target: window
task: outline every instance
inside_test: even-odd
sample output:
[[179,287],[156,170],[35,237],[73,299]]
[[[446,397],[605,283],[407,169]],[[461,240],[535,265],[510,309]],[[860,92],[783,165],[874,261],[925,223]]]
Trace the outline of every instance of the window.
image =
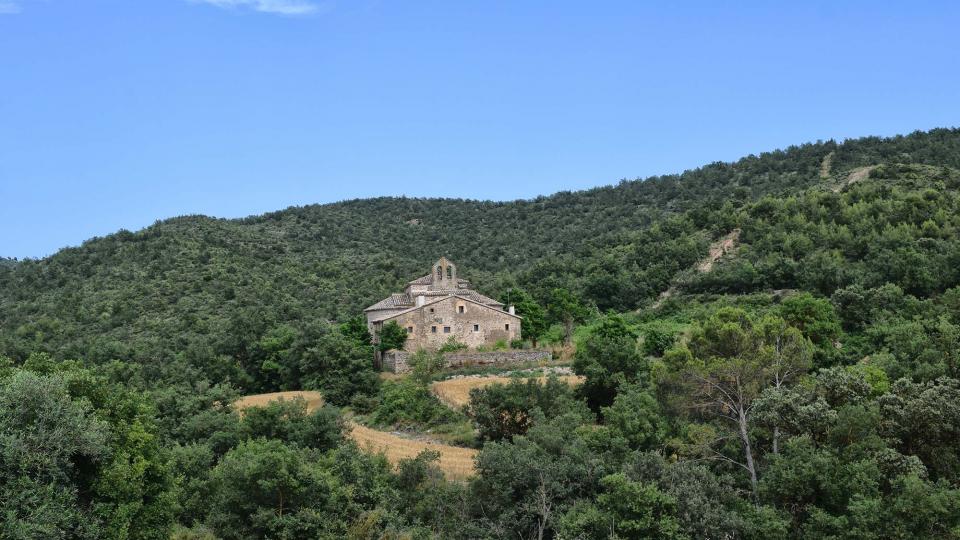
[[459,305],[458,308],[458,313],[465,313],[465,306],[461,305]]
[[407,332],[408,334],[412,334],[414,330],[414,327],[412,326],[408,326],[407,328]]
[[437,333],[437,328],[436,326],[432,326],[431,329],[431,333]]
[[443,333],[447,334],[451,332],[451,327],[447,326],[444,326],[443,331]]
[[473,330],[474,332],[478,332],[479,330],[479,326],[478,324],[474,324],[473,326]]
[[431,308],[429,309],[430,313],[434,313],[434,308]]
[[505,325],[505,330],[508,331],[510,330],[510,325],[511,324],[507,323]]
[[447,273],[447,277],[448,279],[452,279],[453,271],[452,266],[447,266],[447,270],[446,268]]
[[442,280],[443,276],[443,271],[442,267],[438,265],[437,268],[437,278],[438,280]]

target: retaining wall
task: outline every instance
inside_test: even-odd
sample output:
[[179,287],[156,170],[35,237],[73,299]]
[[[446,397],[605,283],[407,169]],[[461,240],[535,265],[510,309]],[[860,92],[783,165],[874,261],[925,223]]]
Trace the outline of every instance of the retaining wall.
[[[552,357],[550,351],[542,350],[506,350],[504,351],[476,352],[457,352],[445,353],[446,367],[455,367],[500,364],[508,364],[541,361],[549,361]],[[380,361],[383,370],[398,373],[403,373],[410,370],[409,360],[414,354],[409,352],[392,350],[382,353]]]

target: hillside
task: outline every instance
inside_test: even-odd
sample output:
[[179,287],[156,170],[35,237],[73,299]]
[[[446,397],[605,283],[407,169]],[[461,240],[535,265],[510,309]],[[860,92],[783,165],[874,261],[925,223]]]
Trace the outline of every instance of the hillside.
[[[960,538],[960,130],[943,129],[901,137],[810,144],[668,176],[515,202],[383,198],[295,208],[239,221],[185,216],[90,241],[45,259],[0,263],[0,471],[0,529],[36,538],[672,538],[677,539]],[[528,341],[556,348],[556,358],[541,365],[444,369],[441,355],[417,352],[410,375],[382,376],[372,369],[373,344],[359,313],[365,305],[422,273],[439,253],[450,256],[481,291],[516,302]],[[273,399],[299,389],[310,401]]]
[[[563,285],[600,310],[628,310],[648,303],[689,267],[706,255],[711,241],[738,226],[743,206],[758,201],[778,200],[839,181],[856,167],[894,163],[960,167],[960,130],[943,129],[888,139],[873,138],[809,144],[744,158],[734,163],[717,163],[677,175],[622,182],[613,186],[504,203],[461,200],[384,198],[291,208],[262,216],[231,221],[190,215],[161,221],[139,232],[123,231],[64,250],[48,258],[0,266],[0,353],[17,359],[37,350],[99,362],[115,359],[150,360],[168,359],[186,350],[213,349],[213,354],[234,355],[274,329],[288,324],[302,331],[303,321],[344,320],[420,273],[438,254],[455,259],[480,290],[496,295],[517,284],[542,301],[551,288]],[[829,156],[829,179],[821,178],[825,157]],[[769,282],[755,285],[781,287],[785,284]],[[743,241],[753,242],[749,226]]]

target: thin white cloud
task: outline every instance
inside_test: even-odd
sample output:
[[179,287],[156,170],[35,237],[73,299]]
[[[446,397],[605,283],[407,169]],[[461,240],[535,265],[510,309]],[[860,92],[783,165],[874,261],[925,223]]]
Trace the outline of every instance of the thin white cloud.
[[21,12],[21,8],[19,4],[12,0],[0,0],[0,15],[16,14]]
[[292,16],[313,14],[320,11],[321,6],[314,2],[306,0],[192,0],[227,9],[237,9],[241,8],[250,9],[260,12]]

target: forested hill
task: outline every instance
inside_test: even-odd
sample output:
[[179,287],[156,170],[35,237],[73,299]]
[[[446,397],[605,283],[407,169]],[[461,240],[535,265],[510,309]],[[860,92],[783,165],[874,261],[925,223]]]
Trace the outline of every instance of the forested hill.
[[[138,232],[123,231],[67,249],[45,259],[0,265],[0,354],[19,361],[35,350],[95,363],[116,359],[157,362],[182,355],[235,357],[278,328],[302,331],[305,325],[325,320],[345,320],[420,274],[441,254],[453,258],[480,290],[495,296],[512,286],[523,287],[543,302],[555,287],[567,288],[589,306],[625,311],[649,304],[670,285],[682,281],[690,291],[745,292],[766,288],[801,287],[827,294],[852,282],[899,282],[916,294],[934,294],[956,284],[956,266],[956,169],[960,168],[960,129],[940,129],[887,139],[875,138],[808,144],[670,175],[578,192],[564,192],[525,201],[502,202],[438,199],[381,198],[293,208],[237,221],[190,215],[166,220]],[[689,276],[689,269],[707,254],[711,240],[742,227],[743,257],[707,276]],[[844,223],[851,245],[819,235],[828,220],[863,219],[862,223]],[[874,233],[892,259],[862,244]],[[938,266],[920,270],[913,256],[935,258]],[[852,171],[861,171],[862,182],[845,187]],[[847,205],[857,211],[841,215]],[[791,229],[805,233],[791,238]]]

